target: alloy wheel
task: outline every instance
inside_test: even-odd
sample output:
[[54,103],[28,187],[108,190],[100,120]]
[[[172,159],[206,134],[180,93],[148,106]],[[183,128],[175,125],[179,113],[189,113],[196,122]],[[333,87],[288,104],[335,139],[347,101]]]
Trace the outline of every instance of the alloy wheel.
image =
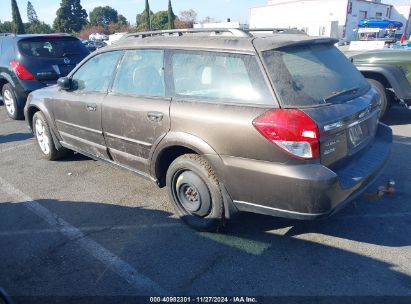
[[41,119],[37,119],[35,125],[35,131],[37,140],[40,147],[40,148],[44,154],[48,155],[50,152],[50,141],[47,133],[46,132],[46,127]]
[[14,100],[12,94],[13,93],[6,89],[4,92],[3,100],[7,111],[10,115],[11,116],[13,116],[15,113],[15,109]]

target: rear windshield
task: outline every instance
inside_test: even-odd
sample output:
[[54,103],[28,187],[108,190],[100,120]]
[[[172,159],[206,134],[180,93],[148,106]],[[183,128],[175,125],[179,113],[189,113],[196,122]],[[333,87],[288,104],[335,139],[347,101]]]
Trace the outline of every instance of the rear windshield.
[[81,41],[75,38],[71,37],[58,38],[48,37],[39,37],[37,38],[32,38],[19,41],[18,45],[20,51],[22,55],[27,56],[43,58],[61,58],[72,55],[86,55],[90,53],[81,42]]
[[340,103],[345,102],[364,93],[369,87],[369,85],[363,76],[354,66],[338,49],[331,45],[326,45],[307,45],[263,52],[263,57],[270,77],[283,106],[288,107],[311,106],[330,103]]

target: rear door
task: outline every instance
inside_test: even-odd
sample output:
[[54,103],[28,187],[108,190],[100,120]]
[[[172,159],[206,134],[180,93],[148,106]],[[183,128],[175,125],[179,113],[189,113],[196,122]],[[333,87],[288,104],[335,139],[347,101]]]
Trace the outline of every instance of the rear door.
[[18,48],[21,55],[20,62],[35,76],[37,80],[48,84],[56,82],[58,78],[66,76],[74,69],[74,67],[90,53],[84,45],[77,38],[58,35],[47,35],[37,37],[21,39],[18,43]]
[[120,51],[113,51],[96,55],[83,64],[71,77],[72,86],[72,90],[66,91],[62,91],[54,96],[54,115],[57,128],[65,143],[75,147],[87,153],[103,158],[109,159],[102,131],[101,117],[102,113],[102,102],[111,81],[115,69],[122,52]]
[[370,86],[361,74],[343,54],[331,44],[310,44],[302,46],[292,46],[264,52],[263,57],[281,104],[282,108],[297,108],[302,110],[310,116],[318,125],[320,136],[321,161],[325,166],[330,166],[343,163],[368,146],[373,139],[377,129],[380,101],[379,95]]
[[148,172],[149,155],[152,148],[166,135],[170,128],[169,108],[171,98],[166,96],[164,81],[164,50],[145,49],[143,50],[130,50],[126,51],[115,77],[111,91],[104,99],[102,114],[102,122],[104,135],[110,155],[116,163],[144,174]]

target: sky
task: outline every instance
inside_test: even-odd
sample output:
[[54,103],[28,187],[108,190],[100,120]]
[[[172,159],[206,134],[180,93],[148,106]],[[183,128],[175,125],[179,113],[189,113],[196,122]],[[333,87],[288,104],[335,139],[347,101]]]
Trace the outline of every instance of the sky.
[[[222,22],[227,18],[231,18],[232,21],[239,21],[242,23],[248,23],[249,11],[251,7],[266,5],[267,0],[172,0],[173,8],[176,15],[183,10],[194,9],[198,14],[198,18],[200,21],[208,16]],[[86,9],[88,13],[95,7],[109,5],[123,15],[133,24],[135,23],[136,15],[144,10],[144,0],[81,0],[82,7]],[[61,0],[31,0],[40,20],[50,24],[52,23],[55,17],[55,13],[60,5]],[[0,21],[11,21],[11,7],[10,0],[0,0]],[[150,0],[150,7],[152,11],[167,10],[168,0]],[[26,12],[27,4],[27,0],[17,0],[23,22],[27,22],[27,16]],[[384,0],[381,2],[392,4],[410,4],[411,0]]]
[[[265,5],[268,0],[172,0],[173,10],[176,15],[183,10],[193,9],[197,12],[199,21],[208,16],[217,20],[222,21],[230,17],[232,21],[239,21],[242,23],[248,23],[249,10],[251,7]],[[81,0],[81,4],[89,13],[94,7],[107,5],[112,7],[127,18],[131,23],[135,23],[136,15],[144,10],[145,0]],[[50,24],[52,24],[55,17],[55,13],[60,5],[61,0],[30,0],[34,7],[40,20]],[[11,21],[11,7],[10,0],[0,0],[0,21]],[[168,0],[149,0],[151,11],[167,10]],[[27,22],[27,16],[26,12],[27,6],[27,0],[17,0],[23,22]]]

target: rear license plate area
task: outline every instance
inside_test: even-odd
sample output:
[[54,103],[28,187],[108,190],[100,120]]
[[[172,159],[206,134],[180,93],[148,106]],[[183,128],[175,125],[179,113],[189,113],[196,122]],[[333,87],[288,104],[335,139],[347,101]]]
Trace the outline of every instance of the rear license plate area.
[[355,148],[362,144],[365,141],[370,137],[369,121],[364,121],[364,122],[357,124],[353,126],[348,129],[348,137],[351,144],[353,148]]

